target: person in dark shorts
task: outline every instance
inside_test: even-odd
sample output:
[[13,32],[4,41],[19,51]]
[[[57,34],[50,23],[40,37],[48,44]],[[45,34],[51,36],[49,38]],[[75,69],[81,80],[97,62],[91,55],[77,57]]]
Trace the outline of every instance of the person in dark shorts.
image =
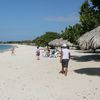
[[68,65],[70,57],[70,52],[67,45],[65,44],[63,44],[61,48],[61,52],[60,61],[62,65],[62,70],[59,72],[65,74],[66,77],[67,75],[68,69]]
[[40,50],[38,46],[36,52],[37,60],[40,60]]

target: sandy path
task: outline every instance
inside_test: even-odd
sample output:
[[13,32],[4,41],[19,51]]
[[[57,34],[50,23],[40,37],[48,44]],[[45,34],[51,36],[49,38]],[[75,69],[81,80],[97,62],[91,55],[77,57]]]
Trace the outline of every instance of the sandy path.
[[[30,46],[18,45],[19,48],[16,49],[16,54],[15,56],[11,56],[11,52],[10,51],[2,53],[0,53],[0,100],[99,100],[100,98],[100,75],[98,71],[97,75],[86,75],[84,70],[82,75],[81,69],[94,68],[99,68],[96,70],[100,71],[100,62],[91,60],[92,61],[78,61],[79,58],[77,59],[76,60],[74,56],[70,61],[69,66],[69,72],[67,77],[59,73],[61,66],[59,62],[59,58],[46,58],[41,56],[41,60],[36,60],[35,53],[35,47]],[[90,54],[84,53],[80,53],[74,50],[75,51],[71,51],[71,55],[79,57],[88,55]],[[75,70],[78,70],[79,73],[75,72]],[[88,74],[92,74],[90,73],[88,72]]]

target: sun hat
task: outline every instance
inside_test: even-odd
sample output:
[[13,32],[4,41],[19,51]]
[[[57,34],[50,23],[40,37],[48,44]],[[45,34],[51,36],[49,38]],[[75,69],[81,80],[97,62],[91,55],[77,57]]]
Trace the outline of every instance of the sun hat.
[[63,44],[62,47],[67,47],[67,45],[65,44]]

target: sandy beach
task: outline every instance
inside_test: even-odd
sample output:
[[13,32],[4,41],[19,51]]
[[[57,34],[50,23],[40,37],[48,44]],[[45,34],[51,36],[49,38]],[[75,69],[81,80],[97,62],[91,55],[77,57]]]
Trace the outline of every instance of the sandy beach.
[[16,55],[11,55],[11,51],[0,53],[0,100],[99,100],[100,98],[100,59],[97,58],[100,56],[100,53],[95,54],[89,53],[85,53],[81,51],[73,50],[71,50],[71,59],[69,63],[69,71],[67,77],[59,73],[60,69],[61,71],[61,66],[59,57],[57,58],[49,58],[43,57],[41,54],[40,61],[36,59],[35,51],[36,47],[32,46],[18,45],[18,47],[15,51]]

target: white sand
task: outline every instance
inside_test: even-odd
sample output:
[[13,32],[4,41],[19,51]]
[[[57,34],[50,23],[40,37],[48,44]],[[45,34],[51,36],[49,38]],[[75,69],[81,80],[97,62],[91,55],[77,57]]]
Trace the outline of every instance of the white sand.
[[[74,70],[85,68],[98,68],[99,72],[100,70],[100,61],[92,61],[94,60],[86,61],[80,61],[71,59],[69,65],[69,72],[67,77],[61,74],[59,74],[61,67],[59,60],[59,58],[46,58],[41,56],[41,58],[40,60],[36,60],[35,53],[35,47],[30,46],[18,45],[18,48],[16,48],[16,55],[11,55],[11,51],[3,52],[5,53],[0,53],[0,100],[100,100],[100,74],[98,75],[88,75],[86,74],[76,73]],[[71,54],[73,56],[80,56],[88,55],[88,53],[81,53],[74,50],[74,52],[72,49]],[[81,59],[82,58],[78,59],[81,60]]]

